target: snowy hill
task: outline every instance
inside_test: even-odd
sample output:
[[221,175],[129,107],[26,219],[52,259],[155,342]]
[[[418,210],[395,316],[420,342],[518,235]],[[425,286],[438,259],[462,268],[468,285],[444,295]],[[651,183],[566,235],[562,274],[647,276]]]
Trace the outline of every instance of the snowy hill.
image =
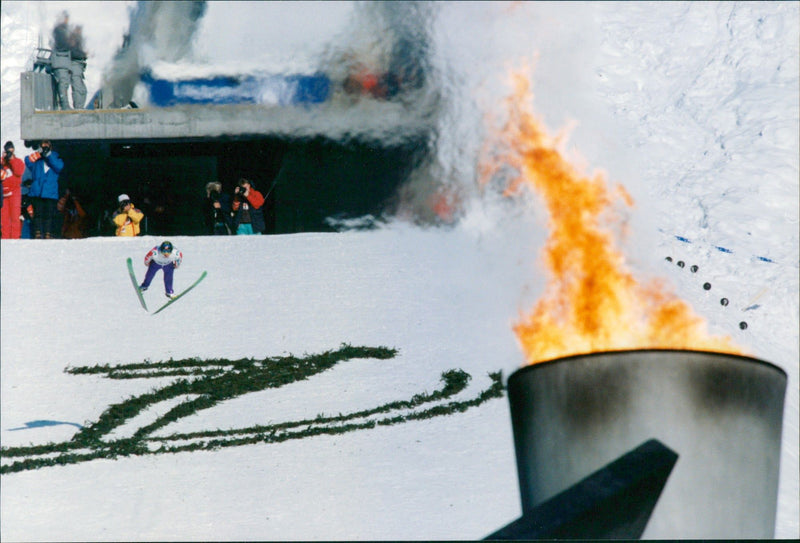
[[[166,385],[172,378],[117,380],[65,372],[69,368],[108,364],[112,366],[183,359],[298,357],[337,349],[343,344],[395,348],[399,353],[390,359],[350,359],[306,380],[237,397],[160,429],[155,436],[267,426],[367,410],[441,389],[442,373],[456,368],[472,376],[466,388],[447,401],[469,401],[491,386],[490,373],[502,371],[506,378],[521,362],[509,323],[526,305],[519,293],[536,293],[534,225],[506,220],[503,230],[426,231],[400,226],[369,233],[315,234],[253,238],[174,238],[186,259],[177,273],[176,287],[185,287],[205,269],[210,275],[197,289],[159,315],[146,314],[138,304],[123,265],[126,256],[135,256],[137,273],[142,276],[141,256],[158,241],[154,238],[126,240],[99,238],[77,241],[3,241],[3,338],[31,337],[31,341],[3,341],[3,447],[64,442],[95,421],[108,406]],[[269,539],[437,539],[482,537],[520,514],[508,407],[503,396],[462,412],[373,428],[224,447],[216,450],[97,459],[63,467],[49,467],[3,475],[3,538],[32,540],[71,539],[167,539],[176,535],[188,539],[250,538]],[[119,431],[131,433],[175,405],[164,401]],[[770,332],[754,310],[750,329],[735,334],[740,342]],[[733,330],[740,311],[718,312],[717,326]],[[146,294],[150,307],[161,305],[163,295],[158,280]],[[69,519],[69,530],[50,516],[52,510]],[[23,429],[26,422],[37,420],[62,422]],[[785,359],[792,354],[778,347],[769,354]],[[19,458],[3,458],[6,466]]]
[[[306,419],[366,409],[440,389],[441,372],[459,368],[473,377],[458,398],[471,398],[490,385],[489,372],[513,372],[520,360],[508,323],[519,309],[519,294],[530,280],[531,248],[471,240],[470,236],[401,228],[393,231],[356,234],[302,235],[261,238],[175,238],[174,242],[186,255],[175,284],[185,286],[206,268],[209,277],[193,292],[159,315],[149,315],[139,307],[124,268],[125,256],[136,256],[137,272],[142,275],[141,255],[155,240],[92,239],[73,242],[3,242],[3,337],[24,337],[29,329],[47,328],[38,341],[3,341],[3,446],[66,440],[79,430],[68,424],[10,431],[33,418],[83,424],[97,419],[106,406],[155,387],[151,380],[113,381],[63,372],[67,367],[200,357],[204,359],[301,355],[339,348],[342,343],[399,349],[398,356],[388,360],[350,360],[303,382],[237,398],[202,415],[184,419],[167,433],[222,429]],[[313,437],[271,445],[249,445],[212,453],[194,453],[203,483],[175,472],[180,481],[164,481],[181,455],[144,456],[132,471],[122,467],[132,459],[98,460],[70,467],[4,475],[3,538],[50,539],[57,536],[47,515],[31,517],[28,500],[11,499],[18,490],[51,487],[51,477],[68,477],[82,492],[78,502],[67,492],[52,502],[42,494],[36,507],[70,516],[70,539],[166,538],[171,532],[185,538],[330,538],[412,538],[424,532],[432,537],[471,538],[490,531],[518,512],[514,465],[506,403],[497,399],[463,414],[334,436]],[[138,509],[141,504],[156,511],[181,497],[208,500],[223,522],[202,519],[209,513],[187,503],[185,511],[150,517],[143,528],[140,513],[107,525],[102,521],[124,502]],[[441,507],[470,512],[474,525],[441,523]],[[40,273],[29,274],[30,257],[48,260]],[[162,301],[157,283],[146,293],[151,306]],[[486,502],[507,504],[487,518],[482,515]],[[92,266],[98,253],[113,266]],[[308,498],[314,501],[316,513],[301,504]],[[248,512],[245,504],[261,504]]]

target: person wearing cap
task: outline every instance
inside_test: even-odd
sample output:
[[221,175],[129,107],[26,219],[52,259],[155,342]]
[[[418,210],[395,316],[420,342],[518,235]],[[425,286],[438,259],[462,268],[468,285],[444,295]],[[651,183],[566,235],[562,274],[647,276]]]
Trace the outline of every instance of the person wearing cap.
[[181,251],[174,247],[172,243],[168,241],[164,241],[159,245],[152,248],[145,256],[144,263],[147,267],[147,271],[143,282],[139,287],[139,291],[146,291],[149,287],[156,274],[159,270],[163,270],[163,274],[165,290],[165,295],[169,298],[174,298],[173,280],[174,270],[178,268],[182,261],[182,255]]
[[2,207],[0,207],[0,231],[3,239],[20,239],[22,223],[21,218],[22,186],[22,176],[25,170],[25,165],[21,158],[15,157],[15,150],[13,142],[7,141],[4,146],[4,150],[0,164],[0,179],[2,183]]
[[56,208],[59,197],[59,175],[63,169],[65,163],[52,148],[51,140],[42,140],[40,145],[29,155],[25,159],[25,165],[31,172],[32,181],[28,191],[28,196],[32,203],[34,213],[32,223],[33,235],[35,239],[47,238],[55,238],[57,234],[55,227]]
[[139,235],[140,231],[140,222],[144,219],[144,214],[132,204],[130,197],[126,194],[120,194],[118,198],[119,207],[113,216],[112,220],[116,226],[116,230],[115,235],[121,237],[133,237]]

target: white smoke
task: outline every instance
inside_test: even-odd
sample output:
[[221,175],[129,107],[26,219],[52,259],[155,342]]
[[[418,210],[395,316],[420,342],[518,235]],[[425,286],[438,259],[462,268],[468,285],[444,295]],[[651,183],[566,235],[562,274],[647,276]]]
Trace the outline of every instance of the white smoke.
[[122,107],[130,102],[142,71],[159,61],[175,62],[191,57],[193,37],[206,10],[206,1],[162,1],[144,2],[140,1],[130,11],[130,26],[124,42],[104,75],[104,94],[109,93],[104,99],[106,105],[112,107]]

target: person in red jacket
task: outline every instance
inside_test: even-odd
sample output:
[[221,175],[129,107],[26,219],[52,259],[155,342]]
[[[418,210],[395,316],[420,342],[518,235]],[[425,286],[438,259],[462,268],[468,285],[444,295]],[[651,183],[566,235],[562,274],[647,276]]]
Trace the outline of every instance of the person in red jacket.
[[262,207],[265,201],[264,196],[258,191],[255,188],[249,180],[242,178],[238,182],[232,204],[233,218],[233,229],[237,235],[243,235],[262,234],[265,229],[265,221]]
[[2,234],[2,239],[20,239],[22,225],[21,218],[21,204],[22,200],[21,187],[21,178],[25,169],[25,165],[21,158],[16,158],[14,145],[10,140],[4,144],[4,152],[2,156],[0,176],[2,180],[3,206],[0,210],[0,230]]

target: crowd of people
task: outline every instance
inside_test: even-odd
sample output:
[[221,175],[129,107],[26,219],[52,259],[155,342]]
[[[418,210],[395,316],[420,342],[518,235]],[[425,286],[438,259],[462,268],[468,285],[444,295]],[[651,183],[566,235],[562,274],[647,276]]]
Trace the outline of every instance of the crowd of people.
[[[3,239],[31,238],[36,239],[77,239],[89,236],[90,218],[80,199],[70,188],[60,189],[59,177],[66,164],[49,140],[43,140],[23,159],[18,158],[12,140],[5,143],[1,162],[2,190],[0,194],[0,234]],[[265,196],[256,188],[251,180],[240,178],[231,193],[225,192],[221,183],[216,181],[207,183],[203,212],[205,233],[209,235],[256,235],[265,233],[266,225],[264,214]],[[106,230],[102,223],[107,220],[115,236],[132,237],[149,233],[143,228],[145,213],[135,205],[128,193],[119,194],[114,212],[107,212],[100,222],[97,234]]]
[[[63,195],[64,201],[59,193],[58,177],[65,163],[53,149],[50,141],[44,139],[38,147],[23,160],[17,157],[14,144],[10,141],[5,143],[0,175],[2,179],[2,198],[0,202],[0,234],[3,239],[35,238],[40,239],[48,239],[60,237],[56,229],[56,213],[60,211],[68,215],[73,212],[73,206],[68,206],[69,190]],[[64,221],[65,228],[69,221]]]
[[[48,139],[31,143],[33,151],[23,158],[18,158],[13,141],[5,142],[2,158],[2,190],[0,194],[0,236],[4,239],[75,239],[87,237],[92,229],[89,216],[78,194],[59,181],[65,163]],[[214,181],[207,184],[203,216],[206,233],[212,235],[251,235],[264,233],[266,228],[264,209],[265,197],[249,179],[240,178],[231,194],[223,191],[222,183]],[[61,110],[84,109],[87,93],[84,78],[87,58],[81,26],[71,26],[68,12],[62,11],[52,31],[50,70],[54,80],[56,105]],[[98,214],[96,235],[113,234],[117,236],[130,237],[153,233],[162,234],[165,227],[171,217],[169,207],[151,202],[154,197],[146,187],[134,191],[147,214],[134,204],[133,199],[124,193],[117,197],[116,207]],[[148,215],[152,228],[148,233]],[[70,106],[69,90],[73,101]]]

